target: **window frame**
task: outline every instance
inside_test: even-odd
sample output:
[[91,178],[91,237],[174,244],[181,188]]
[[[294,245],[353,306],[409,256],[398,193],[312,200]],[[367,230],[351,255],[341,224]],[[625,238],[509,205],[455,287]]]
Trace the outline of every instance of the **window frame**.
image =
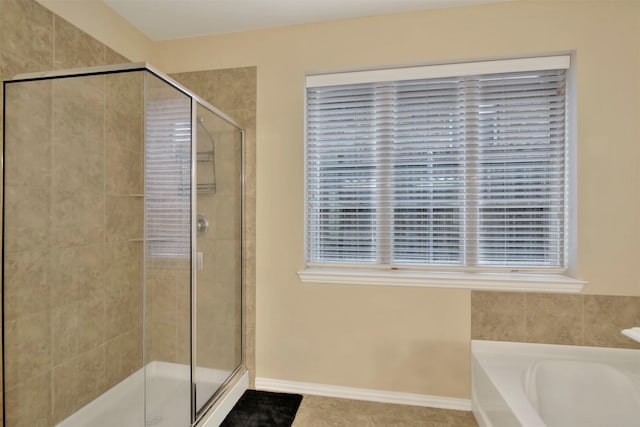
[[[297,273],[303,282],[353,284],[390,285],[474,289],[559,292],[579,292],[587,282],[576,279],[577,241],[576,237],[577,225],[577,187],[576,110],[574,53],[563,52],[556,55],[429,65],[414,67],[403,67],[374,70],[340,72],[328,74],[308,74],[305,79],[304,143],[305,155],[304,173],[305,183],[304,212],[304,228],[305,268]],[[540,268],[530,267],[526,268],[410,265],[369,265],[338,263],[314,263],[306,260],[309,235],[307,184],[309,177],[307,167],[308,144],[307,139],[307,89],[310,85],[323,86],[396,80],[404,80],[524,71],[531,71],[554,68],[567,68],[567,85],[566,101],[570,106],[566,113],[567,146],[568,186],[566,217],[567,224],[565,235],[567,241],[566,268]]]

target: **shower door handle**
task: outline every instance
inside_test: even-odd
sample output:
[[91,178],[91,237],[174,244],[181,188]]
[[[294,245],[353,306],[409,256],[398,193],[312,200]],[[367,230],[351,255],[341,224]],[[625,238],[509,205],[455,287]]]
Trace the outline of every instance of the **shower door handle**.
[[203,269],[203,252],[197,252],[196,255],[196,267],[197,271],[202,271]]

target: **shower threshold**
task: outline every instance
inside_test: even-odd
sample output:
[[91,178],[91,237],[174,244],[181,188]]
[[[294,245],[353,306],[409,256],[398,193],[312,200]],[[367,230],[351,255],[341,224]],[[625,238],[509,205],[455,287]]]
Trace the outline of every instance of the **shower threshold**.
[[[153,361],[146,365],[146,376],[144,367],[140,369],[58,424],[57,427],[144,427],[188,427],[190,423],[190,402],[191,376],[190,366],[165,362]],[[198,379],[197,388],[197,408],[201,407],[206,401],[225,381],[231,373],[230,371],[201,368],[197,368],[196,375]],[[146,400],[145,397],[145,375],[146,377]],[[147,415],[145,424],[145,405]]]

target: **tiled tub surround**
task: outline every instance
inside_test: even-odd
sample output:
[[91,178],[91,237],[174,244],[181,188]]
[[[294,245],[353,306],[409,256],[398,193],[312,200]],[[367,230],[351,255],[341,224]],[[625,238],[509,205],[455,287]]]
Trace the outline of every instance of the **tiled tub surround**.
[[623,329],[640,324],[640,296],[618,296],[571,294],[498,292],[472,291],[471,298],[471,339],[524,342],[638,349],[640,345],[619,332]]

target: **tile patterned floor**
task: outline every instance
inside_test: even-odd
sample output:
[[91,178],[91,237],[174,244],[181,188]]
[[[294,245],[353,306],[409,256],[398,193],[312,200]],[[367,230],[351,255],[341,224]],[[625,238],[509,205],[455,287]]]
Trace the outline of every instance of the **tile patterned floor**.
[[413,427],[417,426],[426,427],[479,427],[471,412],[439,409],[411,406],[370,402],[305,395],[298,411],[292,427]]

